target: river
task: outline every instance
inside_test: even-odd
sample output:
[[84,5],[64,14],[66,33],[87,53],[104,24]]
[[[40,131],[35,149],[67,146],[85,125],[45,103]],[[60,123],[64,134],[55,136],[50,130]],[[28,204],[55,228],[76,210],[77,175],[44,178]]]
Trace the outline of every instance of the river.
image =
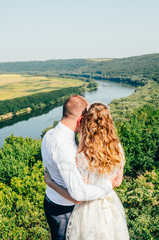
[[[46,109],[41,110],[37,113],[18,118],[19,119],[9,121],[4,124],[0,123],[1,127],[0,128],[0,146],[3,146],[4,142],[4,139],[12,134],[16,136],[30,137],[35,138],[39,138],[43,130],[50,126],[52,126],[54,121],[59,120],[61,119],[62,113],[62,106],[58,106],[54,108],[46,111]],[[135,88],[135,87],[128,85],[120,83],[105,81],[97,81],[99,85],[97,91],[90,92],[86,92],[85,94],[85,98],[91,103],[92,102],[98,101],[109,104],[113,99],[118,99],[122,97],[126,97],[130,95],[134,92]],[[7,125],[9,126],[5,126],[5,124]]]

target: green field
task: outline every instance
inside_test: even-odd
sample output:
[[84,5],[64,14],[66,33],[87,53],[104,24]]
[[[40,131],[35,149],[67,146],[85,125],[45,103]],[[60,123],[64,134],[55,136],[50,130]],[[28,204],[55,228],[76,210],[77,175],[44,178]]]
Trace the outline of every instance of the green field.
[[88,61],[93,61],[98,62],[105,61],[109,61],[113,59],[109,58],[89,58]]
[[39,76],[24,75],[16,74],[0,74],[0,100],[12,99],[15,98],[32,94],[42,92],[48,92],[54,90],[60,89],[62,88],[83,86],[83,82],[79,80],[74,79],[60,78],[47,77]]

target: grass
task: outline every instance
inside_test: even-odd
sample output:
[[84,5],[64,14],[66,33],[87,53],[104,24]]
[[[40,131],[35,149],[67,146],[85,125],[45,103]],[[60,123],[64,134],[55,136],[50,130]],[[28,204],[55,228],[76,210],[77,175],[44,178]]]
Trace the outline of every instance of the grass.
[[109,58],[92,58],[91,60],[91,58],[87,60],[92,61],[99,62],[104,61],[109,61],[113,59]]
[[21,75],[17,74],[0,74],[0,100],[12,99],[18,97],[29,95],[35,93],[53,91],[51,90],[56,90],[62,88],[83,86],[83,82],[79,80],[73,79],[55,78],[51,77],[51,78],[40,76]]

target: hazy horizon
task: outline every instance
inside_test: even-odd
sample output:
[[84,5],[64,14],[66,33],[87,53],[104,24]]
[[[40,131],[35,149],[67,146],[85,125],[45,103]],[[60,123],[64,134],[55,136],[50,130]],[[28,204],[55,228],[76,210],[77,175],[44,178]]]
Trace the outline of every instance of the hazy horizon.
[[99,58],[101,57],[95,58],[97,57],[91,58],[61,58],[57,59],[59,58],[54,59],[50,59],[42,60],[38,59],[36,60],[32,59],[34,60],[24,60],[24,61],[22,60],[18,61],[20,60],[13,61],[15,60],[11,61],[7,61],[1,62],[0,60],[0,63],[8,63],[12,62],[10,63],[19,62],[27,62],[38,61],[36,62],[41,61],[39,62],[43,61],[42,62],[54,60],[71,60],[82,59],[86,60],[99,59],[108,59],[108,61],[111,60],[119,59],[128,58],[141,56],[155,54],[159,54],[159,53],[147,53],[149,54],[144,54],[132,56],[124,57],[111,58],[105,57]]
[[159,0],[136,0],[132,1],[128,0],[114,0],[110,1],[106,0],[89,0],[85,1],[63,0],[58,1],[52,0],[39,0],[29,1],[13,0],[1,1],[1,6],[0,23],[1,27],[0,50],[0,62],[11,62],[40,61],[66,59],[81,59],[104,58],[116,59],[123,58],[159,53],[159,13],[158,15],[159,4]]

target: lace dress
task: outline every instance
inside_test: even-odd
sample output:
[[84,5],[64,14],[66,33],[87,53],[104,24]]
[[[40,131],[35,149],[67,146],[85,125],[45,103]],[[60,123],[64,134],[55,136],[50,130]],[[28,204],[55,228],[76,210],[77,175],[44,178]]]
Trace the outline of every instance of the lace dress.
[[[128,240],[129,236],[126,221],[125,213],[121,202],[114,190],[104,198],[91,201],[83,202],[75,207],[69,220],[68,226],[67,227],[66,240]],[[89,184],[100,186],[104,185],[105,181],[109,178],[114,174],[116,170],[111,174],[102,176],[94,172],[92,173],[86,170],[88,162],[83,153],[77,154],[78,162],[78,167],[83,178],[89,178]]]

